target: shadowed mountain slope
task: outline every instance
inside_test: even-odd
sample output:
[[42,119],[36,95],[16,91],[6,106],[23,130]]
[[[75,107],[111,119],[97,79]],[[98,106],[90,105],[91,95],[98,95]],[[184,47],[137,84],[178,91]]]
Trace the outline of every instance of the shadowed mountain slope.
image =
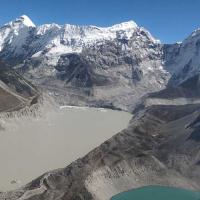
[[0,112],[16,111],[26,106],[33,104],[37,102],[37,97],[39,96],[39,92],[36,88],[36,87],[26,80],[20,75],[13,71],[10,66],[2,62],[0,62]]

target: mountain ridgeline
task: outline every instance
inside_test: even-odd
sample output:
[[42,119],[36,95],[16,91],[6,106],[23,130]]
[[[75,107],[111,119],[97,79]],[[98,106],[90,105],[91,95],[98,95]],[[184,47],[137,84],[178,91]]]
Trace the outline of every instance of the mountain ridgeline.
[[60,103],[67,103],[73,105],[108,107],[130,111],[134,110],[134,105],[139,101],[141,97],[150,92],[158,91],[164,88],[168,85],[176,85],[199,72],[199,49],[200,31],[196,30],[186,39],[182,43],[178,43],[169,45],[162,44],[157,40],[145,29],[138,26],[135,22],[131,21],[105,28],[93,26],[85,26],[48,24],[37,26],[26,16],[21,17],[7,24],[0,28],[0,58],[11,65],[21,74],[36,85],[56,96]]
[[[126,129],[117,134],[89,153],[63,169],[48,172],[20,189],[15,191],[0,194],[0,199],[22,200],[109,200],[113,196],[121,192],[147,185],[159,185],[172,186],[196,190],[200,190],[200,97],[200,29],[195,31],[181,43],[169,44],[162,44],[152,36],[149,32],[132,21],[119,24],[105,28],[93,26],[85,26],[48,24],[37,26],[26,16],[21,17],[7,24],[0,28],[0,59],[10,64],[12,72],[21,77],[21,75],[38,87],[42,91],[51,95],[61,104],[101,107],[124,110],[133,113],[133,117]],[[15,89],[25,95],[29,94],[33,91]]]

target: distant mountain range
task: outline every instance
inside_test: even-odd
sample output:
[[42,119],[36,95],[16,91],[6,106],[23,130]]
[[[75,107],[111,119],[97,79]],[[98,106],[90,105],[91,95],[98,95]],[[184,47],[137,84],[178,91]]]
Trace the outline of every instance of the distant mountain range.
[[37,26],[25,15],[7,24],[0,28],[0,59],[12,66],[9,70],[19,76],[25,76],[23,84],[30,81],[42,91],[54,97],[61,104],[102,107],[125,110],[134,114],[128,127],[92,151],[84,157],[79,159],[63,169],[48,172],[19,190],[6,193],[0,193],[0,199],[25,200],[108,200],[114,195],[120,192],[145,185],[163,185],[187,188],[195,190],[200,190],[200,106],[200,29],[195,30],[192,34],[181,43],[169,44],[162,44],[152,36],[149,32],[132,21],[105,28],[93,26],[85,26],[48,24]]

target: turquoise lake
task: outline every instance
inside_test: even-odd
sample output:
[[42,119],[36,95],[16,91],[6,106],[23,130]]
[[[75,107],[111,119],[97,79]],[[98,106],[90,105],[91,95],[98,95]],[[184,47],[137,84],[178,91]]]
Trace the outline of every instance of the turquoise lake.
[[111,200],[200,200],[200,192],[196,192],[188,190],[170,187],[158,186],[147,186],[132,190],[125,192],[121,193],[111,198]]

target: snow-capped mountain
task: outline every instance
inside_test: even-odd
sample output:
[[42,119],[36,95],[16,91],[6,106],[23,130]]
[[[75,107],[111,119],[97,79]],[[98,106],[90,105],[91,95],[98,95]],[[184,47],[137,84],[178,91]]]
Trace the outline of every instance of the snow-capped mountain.
[[13,52],[16,52],[16,54],[22,51],[23,46],[26,42],[26,38],[29,36],[29,32],[31,29],[32,28],[36,26],[32,23],[32,21],[26,16],[24,15],[17,19],[16,20],[4,25],[0,30],[0,51],[3,51],[6,46],[9,46]]
[[33,23],[27,16],[24,15],[14,21],[7,24],[0,29],[1,37],[0,44],[1,52],[9,46],[11,51],[17,56],[18,55],[23,54],[25,50],[25,46],[29,46],[29,47],[34,49],[35,52],[33,53],[29,50],[29,56],[37,57],[42,51],[47,50],[49,54],[59,54],[74,52],[80,52],[85,47],[91,45],[100,41],[108,40],[112,40],[117,37],[122,38],[130,38],[132,34],[135,30],[137,26],[133,21],[127,22],[107,28],[101,28],[93,26],[79,26],[67,24],[66,25],[48,24],[43,25],[36,27]]
[[168,72],[162,67],[162,50],[160,42],[153,37],[149,32],[132,21],[126,22],[108,27],[87,26],[48,24],[37,26],[25,15],[7,24],[0,28],[0,58],[12,64],[17,70],[36,84],[49,89],[51,94],[62,95],[63,98],[58,98],[66,101],[71,104],[95,105],[113,107],[128,110],[132,99],[137,100],[146,93],[147,87],[152,92],[160,89],[165,86],[168,79]]
[[[29,57],[37,57],[43,53],[49,55],[60,55],[64,53],[81,52],[83,48],[87,47],[106,40],[125,39],[129,40],[135,31],[136,32],[139,28],[135,22],[132,21],[126,22],[109,27],[105,28],[93,26],[82,26],[66,24],[65,25],[51,24],[46,24],[36,27],[32,21],[26,16],[24,15],[19,18],[9,23],[4,25],[0,30],[0,50],[4,52],[8,49],[13,54],[12,56],[18,57],[22,56],[23,58],[25,53]],[[158,42],[149,34],[148,33],[149,38],[153,41]]]
[[58,97],[58,100],[68,104],[112,107],[127,110],[131,110],[141,97],[149,92],[154,92],[166,87],[167,84],[178,84],[199,72],[200,64],[199,58],[200,41],[200,31],[196,30],[194,33],[181,43],[169,45],[162,44],[157,40],[145,29],[139,26],[133,21],[126,22],[108,27],[86,26],[70,25],[46,24],[37,26],[26,16],[24,15],[19,18],[7,24],[0,28],[0,58],[13,65],[13,67],[34,83],[49,91],[49,93]]

